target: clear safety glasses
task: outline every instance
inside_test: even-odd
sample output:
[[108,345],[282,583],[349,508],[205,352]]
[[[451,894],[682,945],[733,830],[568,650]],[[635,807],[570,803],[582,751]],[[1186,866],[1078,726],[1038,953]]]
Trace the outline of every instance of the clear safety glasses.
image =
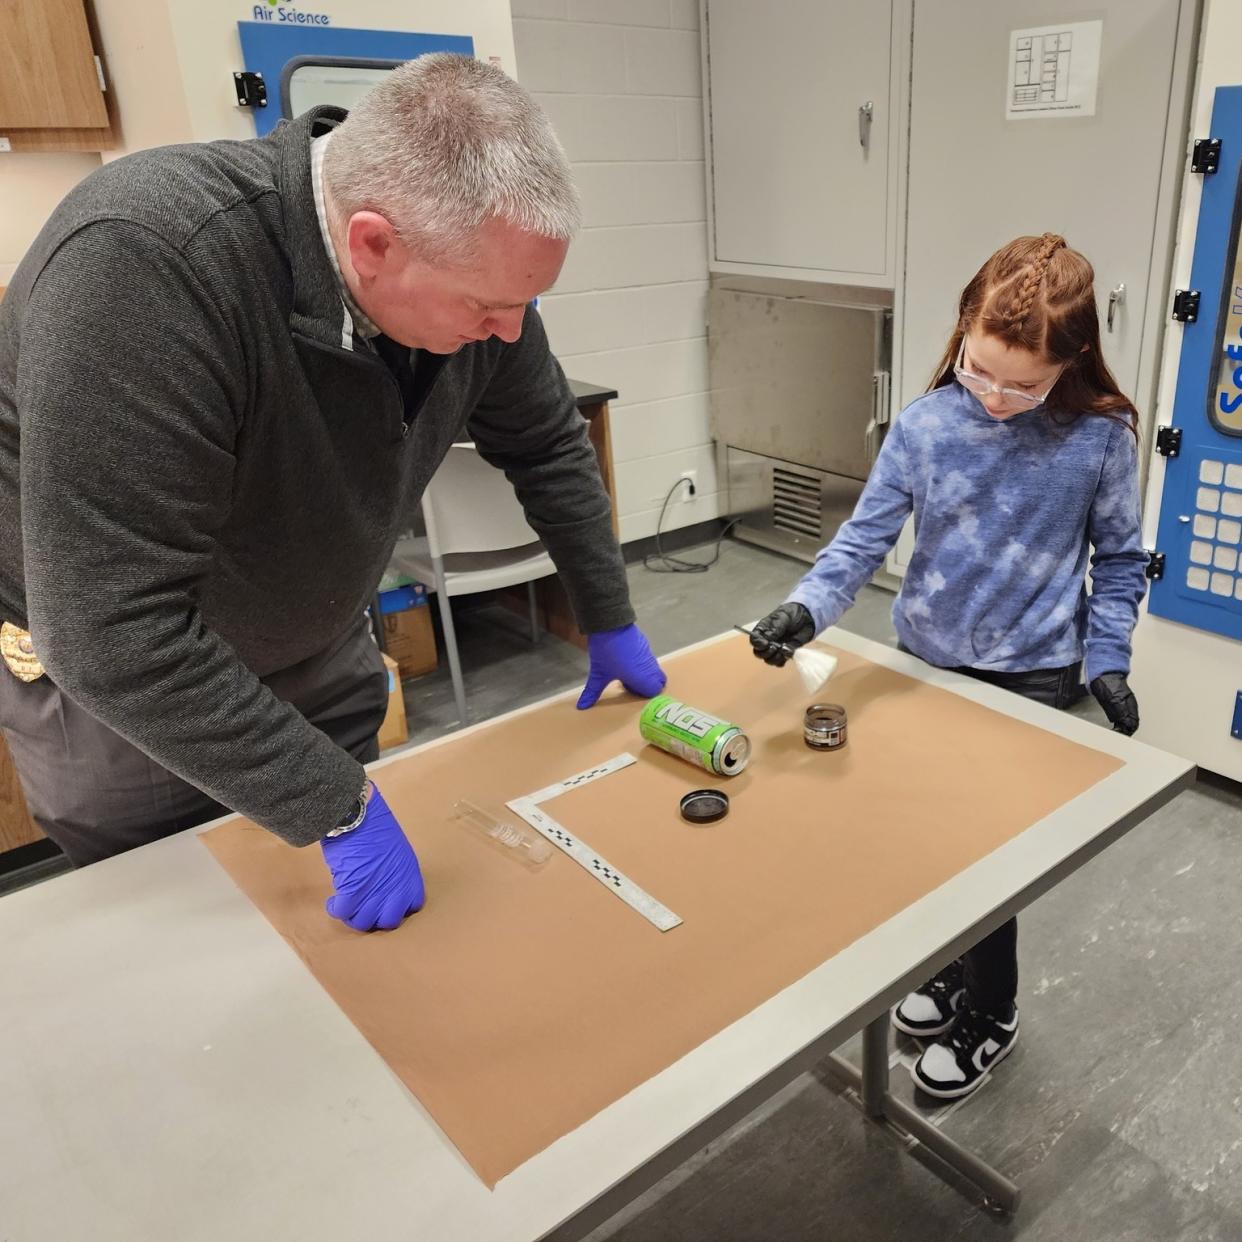
[[1014,413],[1036,409],[1044,403],[1064,371],[1064,366],[1042,394],[1001,386],[963,367],[965,339],[964,335],[953,370],[958,382],[965,388],[977,396],[982,397],[995,393],[1007,404],[1014,407]]

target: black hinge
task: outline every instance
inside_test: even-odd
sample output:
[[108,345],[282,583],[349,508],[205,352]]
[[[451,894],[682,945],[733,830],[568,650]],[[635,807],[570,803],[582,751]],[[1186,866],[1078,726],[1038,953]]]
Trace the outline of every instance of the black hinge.
[[1145,568],[1145,576],[1149,579],[1155,581],[1163,578],[1166,558],[1164,553],[1152,550],[1149,554],[1148,562]]
[[267,103],[267,89],[262,74],[257,72],[234,71],[233,75],[238,107],[265,107]]
[[1156,445],[1156,452],[1163,456],[1173,458],[1180,454],[1183,432],[1182,428],[1170,426],[1161,426],[1157,428]]
[[1199,290],[1186,290],[1180,289],[1175,291],[1173,302],[1172,317],[1175,321],[1184,322],[1196,322],[1198,315],[1201,294]]
[[1195,139],[1193,146],[1191,166],[1192,172],[1203,174],[1211,174],[1216,172],[1219,166],[1221,147],[1221,139],[1217,138]]

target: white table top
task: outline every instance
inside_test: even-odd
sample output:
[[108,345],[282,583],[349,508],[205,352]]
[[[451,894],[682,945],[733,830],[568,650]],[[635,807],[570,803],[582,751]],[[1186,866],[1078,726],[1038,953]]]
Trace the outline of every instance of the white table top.
[[490,1192],[297,958],[199,842],[189,832],[0,899],[0,1240],[11,1242],[263,1239],[313,1242],[370,1237],[420,1238],[446,1242],[528,1242],[548,1232],[826,1033],[842,1039],[876,1014],[928,964],[1024,893],[1062,877],[1193,779],[1188,762],[984,684],[934,669],[881,645],[833,629],[825,641],[1125,760],[1121,769],[879,927],[516,1170]]

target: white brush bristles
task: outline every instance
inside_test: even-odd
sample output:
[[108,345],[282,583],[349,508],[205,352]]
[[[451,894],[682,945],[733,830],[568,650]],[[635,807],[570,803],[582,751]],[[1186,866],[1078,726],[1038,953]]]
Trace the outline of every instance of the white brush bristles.
[[809,695],[814,695],[825,685],[835,672],[838,662],[835,656],[825,651],[813,648],[803,647],[795,651],[793,661],[801,678],[805,692]]

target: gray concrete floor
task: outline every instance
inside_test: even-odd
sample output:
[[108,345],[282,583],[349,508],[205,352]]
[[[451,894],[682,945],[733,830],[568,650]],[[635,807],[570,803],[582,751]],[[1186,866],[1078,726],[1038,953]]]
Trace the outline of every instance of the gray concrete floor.
[[[1242,1018],[1242,983],[1234,966],[1239,946],[1237,880],[1242,873],[1242,796],[1232,784],[1200,782],[1023,913],[1020,936],[1022,1037],[1014,1053],[973,1099],[932,1114],[946,1130],[1021,1184],[1024,1202],[1013,1220],[990,1218],[867,1124],[812,1071],[591,1235],[591,1242],[981,1242],[1010,1237],[1042,1242],[1242,1242],[1242,1063],[1233,1041]],[[800,563],[727,540],[718,565],[705,575],[656,575],[634,565],[629,573],[635,608],[657,654],[669,652],[767,612],[803,572]],[[494,606],[459,609],[458,627],[472,713],[479,719],[581,683],[587,663],[581,651],[546,636],[532,649],[520,618]],[[405,685],[414,742],[439,734],[455,717],[446,670]],[[843,627],[894,644],[888,593],[867,587]],[[900,1061],[892,1072],[895,1089],[906,1099],[913,1094]],[[1074,711],[1100,723],[1104,717],[1089,700]],[[916,1049],[903,1040],[893,1056],[909,1062]]]

